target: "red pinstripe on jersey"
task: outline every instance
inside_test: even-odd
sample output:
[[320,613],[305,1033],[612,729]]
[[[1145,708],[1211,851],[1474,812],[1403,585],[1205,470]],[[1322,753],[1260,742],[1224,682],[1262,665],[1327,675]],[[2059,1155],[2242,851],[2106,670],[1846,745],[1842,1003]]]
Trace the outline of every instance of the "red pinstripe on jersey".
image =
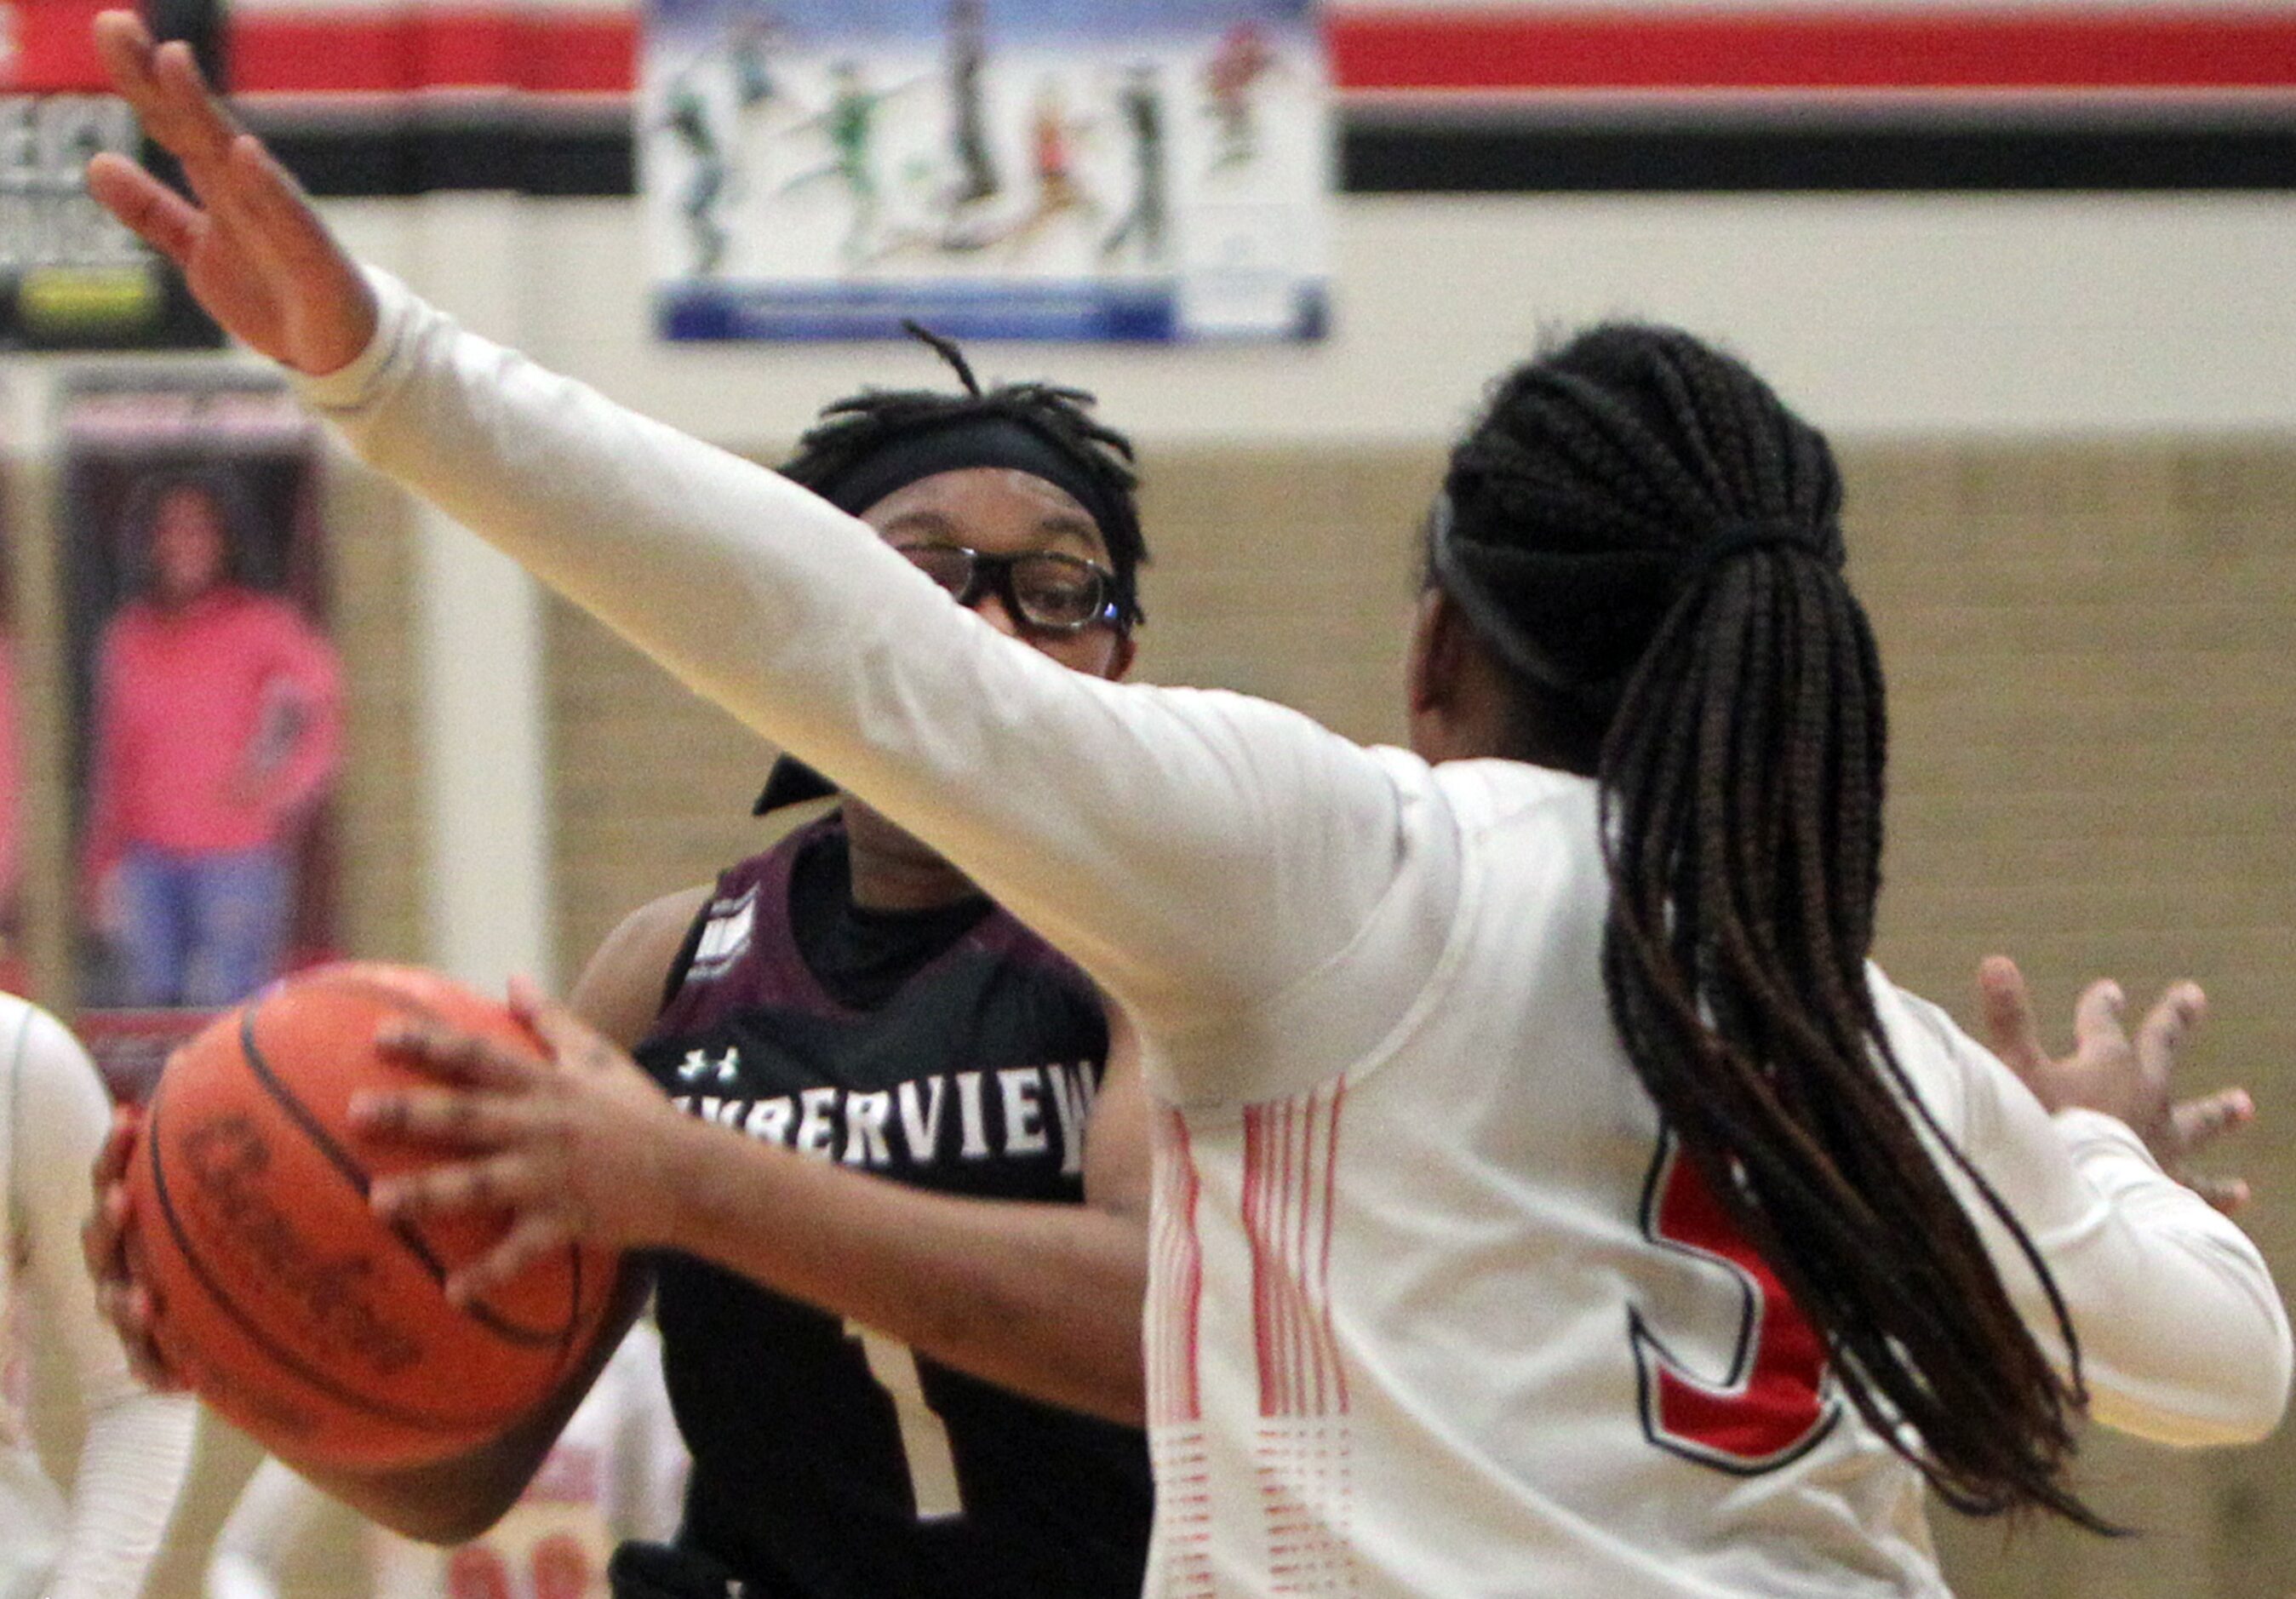
[[1184,1116],[1175,1109],[1160,1111],[1154,1151],[1154,1196],[1150,1275],[1160,1290],[1151,1301],[1153,1314],[1149,1338],[1148,1402],[1152,1426],[1194,1423],[1201,1419],[1199,1352],[1203,1264],[1196,1220],[1201,1187]]
[[1328,1292],[1337,1147],[1345,1086],[1338,1082],[1289,1100],[1250,1107],[1244,1111],[1243,1221],[1251,1253],[1255,1340],[1259,1366],[1260,1414],[1263,1417],[1343,1415],[1348,1408],[1347,1382],[1330,1315]]

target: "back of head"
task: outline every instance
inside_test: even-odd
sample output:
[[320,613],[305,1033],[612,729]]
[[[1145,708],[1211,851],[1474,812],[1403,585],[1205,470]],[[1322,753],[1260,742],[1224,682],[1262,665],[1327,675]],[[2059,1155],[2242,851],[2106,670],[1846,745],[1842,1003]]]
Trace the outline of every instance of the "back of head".
[[[1589,331],[1508,375],[1453,455],[1430,543],[1432,574],[1508,670],[1527,722],[1580,731],[1601,785],[1603,844],[1612,891],[1603,961],[1610,1009],[1631,1060],[1674,1136],[1828,1341],[1840,1382],[1862,1414],[1960,1507],[1987,1513],[2038,1506],[2101,1526],[2061,1480],[2079,1390],[2058,1378],[2014,1310],[1973,1226],[1915,1128],[1923,1112],[1882,1031],[1866,975],[1879,885],[1886,730],[1879,658],[1866,615],[1841,575],[1841,481],[1828,445],[1744,365],[1676,329],[1614,324]],[[2048,1282],[2029,1240],[1973,1170],[1974,1185]]]

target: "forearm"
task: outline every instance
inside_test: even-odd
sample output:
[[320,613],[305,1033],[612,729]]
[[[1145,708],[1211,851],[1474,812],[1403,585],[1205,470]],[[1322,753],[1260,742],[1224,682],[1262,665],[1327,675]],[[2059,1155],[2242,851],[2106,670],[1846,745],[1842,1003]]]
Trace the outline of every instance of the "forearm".
[[367,357],[305,390],[372,463],[415,488],[761,734],[816,766],[939,849],[1164,1031],[1280,988],[1341,947],[1385,886],[1393,861],[1378,849],[1328,848],[1333,830],[1355,842],[1396,826],[1386,776],[1358,750],[1288,712],[1216,697],[1123,688],[1070,672],[970,617],[865,527],[782,478],[611,405],[592,391],[454,329],[421,303],[386,292],[381,332]]
[[671,1130],[683,1181],[671,1247],[898,1340],[944,1365],[1046,1402],[1137,1425],[1144,1410],[1140,1325],[1147,1263],[1143,1218],[1085,1205],[980,1200],[922,1192],[684,1119]]
[[50,1594],[52,1599],[120,1599],[141,1592],[171,1516],[190,1460],[196,1409],[189,1397],[136,1391],[118,1395],[89,1414],[72,1494],[67,1539]]
[[627,1261],[596,1338],[553,1398],[500,1437],[463,1455],[433,1464],[384,1472],[347,1472],[283,1454],[278,1457],[317,1488],[384,1528],[421,1542],[449,1546],[466,1542],[487,1531],[515,1504],[644,1306],[652,1288],[651,1271]]
[[2072,1310],[2094,1414],[2110,1425],[2166,1443],[2201,1445],[2256,1441],[2276,1428],[2288,1403],[2292,1354],[2288,1321],[2265,1261],[2238,1226],[2158,1169],[2134,1133],[2107,1116],[2080,1111],[2055,1119],[2083,1177],[2104,1200],[2106,1209],[2095,1224],[2073,1238],[2051,1241],[2052,1268]]

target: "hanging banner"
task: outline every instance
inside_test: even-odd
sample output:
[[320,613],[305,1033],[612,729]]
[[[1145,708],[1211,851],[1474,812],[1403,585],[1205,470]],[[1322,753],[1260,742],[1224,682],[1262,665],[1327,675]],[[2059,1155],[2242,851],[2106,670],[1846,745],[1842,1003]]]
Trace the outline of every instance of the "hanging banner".
[[660,331],[683,340],[895,337],[910,317],[953,336],[1090,340],[1312,339],[1323,333],[1332,153],[1329,86],[1322,43],[1305,0],[654,0],[647,15],[636,114],[645,222]]
[[[178,275],[86,194],[83,174],[89,159],[102,151],[139,157],[144,147],[135,118],[123,101],[100,91],[104,80],[91,44],[90,24],[103,0],[0,0],[0,349],[206,348],[220,343],[220,333],[193,301]],[[172,6],[198,44],[211,29],[212,5]]]
[[283,972],[335,955],[334,852],[329,800],[340,762],[341,690],[338,658],[324,630],[324,543],[318,524],[313,423],[267,373],[144,373],[76,379],[61,400],[59,524],[63,565],[76,874],[82,931],[76,988],[85,1007],[209,1010],[234,1004]]

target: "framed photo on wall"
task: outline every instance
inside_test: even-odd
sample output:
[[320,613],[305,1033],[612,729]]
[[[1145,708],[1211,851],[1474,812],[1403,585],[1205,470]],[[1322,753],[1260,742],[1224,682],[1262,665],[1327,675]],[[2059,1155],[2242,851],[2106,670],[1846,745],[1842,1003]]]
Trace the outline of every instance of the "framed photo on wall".
[[341,670],[326,627],[325,546],[318,515],[312,422],[270,376],[213,371],[176,374],[89,374],[70,383],[60,398],[57,522],[62,557],[75,901],[79,912],[76,982],[83,1007],[208,1011],[234,1004],[282,972],[331,958],[337,947],[332,791],[341,752]]

